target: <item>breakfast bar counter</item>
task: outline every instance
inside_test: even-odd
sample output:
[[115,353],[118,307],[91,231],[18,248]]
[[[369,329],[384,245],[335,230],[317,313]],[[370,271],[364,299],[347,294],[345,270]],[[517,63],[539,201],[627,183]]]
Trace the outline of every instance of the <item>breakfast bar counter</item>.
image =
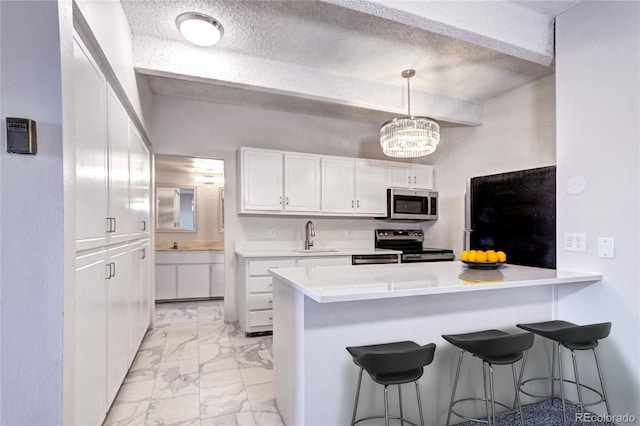
[[[321,267],[281,268],[269,270],[274,278],[274,315],[273,348],[276,403],[286,425],[321,425],[348,424],[351,418],[358,371],[344,347],[409,340],[422,344],[433,342],[438,346],[434,362],[426,368],[420,386],[426,424],[444,424],[458,352],[441,338],[442,334],[461,333],[493,328],[516,332],[515,323],[555,320],[556,290],[557,285],[572,286],[577,291],[602,279],[598,274],[562,271],[505,264],[497,270],[470,269],[458,261],[409,264]],[[367,377],[363,382],[358,411],[367,415],[380,414],[382,395]],[[546,359],[550,349],[536,343],[530,354],[528,372],[546,374],[546,362],[540,362],[541,371],[535,371],[536,359]],[[470,370],[461,372],[462,383],[467,380],[464,392],[475,395],[482,389],[475,373]],[[496,398],[512,399],[509,374],[497,376]],[[404,408],[409,417],[417,418],[416,402],[407,396]],[[469,414],[475,414],[472,405]]]

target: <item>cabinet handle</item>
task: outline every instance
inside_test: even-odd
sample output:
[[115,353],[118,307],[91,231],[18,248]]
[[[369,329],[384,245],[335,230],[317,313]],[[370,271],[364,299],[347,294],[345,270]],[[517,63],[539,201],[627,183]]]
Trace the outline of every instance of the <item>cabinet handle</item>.
[[357,202],[356,207],[359,208],[359,200],[357,200]]
[[416,176],[414,176],[414,185],[416,182]]
[[411,176],[408,176],[408,184],[412,183],[411,182]]
[[352,199],[351,204],[352,209],[354,206],[354,202]]
[[282,196],[280,196],[279,199],[279,204],[282,205]]
[[113,218],[109,217],[108,216],[105,220],[105,231],[106,233],[110,233],[113,232],[113,223],[112,225]]
[[273,304],[273,301],[271,300],[268,301],[269,304]]
[[286,197],[286,205],[289,205],[289,197]]
[[142,248],[141,251],[141,258],[140,258],[141,260],[146,258],[146,248]]
[[106,264],[106,274],[105,279],[110,279],[114,277],[115,277],[115,263],[113,262],[109,262],[111,263]]
[[113,226],[111,232],[115,233],[116,231],[116,218],[112,218],[112,222]]
[[147,230],[146,227],[146,221],[142,220],[144,221],[141,221],[142,229],[140,230],[145,231]]

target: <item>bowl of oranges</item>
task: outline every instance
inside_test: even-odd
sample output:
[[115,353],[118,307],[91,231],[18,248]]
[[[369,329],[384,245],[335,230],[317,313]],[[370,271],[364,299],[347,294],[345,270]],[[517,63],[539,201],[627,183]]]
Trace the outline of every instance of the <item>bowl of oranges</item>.
[[506,255],[503,251],[487,250],[464,250],[459,257],[461,261],[470,268],[479,269],[496,269],[506,263]]

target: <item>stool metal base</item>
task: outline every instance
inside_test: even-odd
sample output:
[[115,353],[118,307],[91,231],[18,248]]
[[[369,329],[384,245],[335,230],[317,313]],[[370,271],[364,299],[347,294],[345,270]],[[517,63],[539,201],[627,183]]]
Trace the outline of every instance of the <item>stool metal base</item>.
[[385,426],[389,426],[389,419],[400,421],[402,426],[405,423],[415,426],[424,426],[423,414],[419,389],[418,381],[414,382],[415,386],[420,419],[420,425],[405,418],[403,416],[402,393],[400,384],[398,384],[398,391],[400,415],[398,416],[389,415],[388,404],[388,385],[384,385],[384,404],[385,414],[383,415],[370,416],[358,419],[356,418],[359,396],[361,387],[362,377],[364,369],[361,367],[359,374],[358,382],[351,424],[353,426],[361,422],[374,419],[385,419]]
[[[563,426],[567,426],[566,417],[566,403],[580,406],[582,424],[585,424],[585,407],[598,405],[604,402],[607,414],[611,414],[600,368],[595,348],[591,349],[593,353],[596,365],[601,388],[601,392],[590,386],[580,383],[579,378],[575,352],[574,349],[569,348],[571,355],[575,380],[565,379],[562,366],[560,344],[553,340],[552,361],[552,368],[551,377],[545,377],[533,378],[522,381],[523,374],[527,359],[527,354],[525,354],[520,374],[519,383],[519,390],[526,395],[539,398],[555,399],[554,384],[559,381],[560,392],[563,412]],[[522,388],[528,383],[535,381],[544,381],[542,380],[551,381],[551,395],[545,395],[535,394]],[[578,397],[578,402],[574,402],[565,398],[564,391],[564,383],[570,383],[576,386]],[[591,402],[584,402],[582,395],[583,388],[592,392],[598,397],[598,400]],[[555,377],[556,355],[560,377]],[[613,426],[613,421],[609,423]]]
[[[515,397],[514,404],[510,407],[505,404],[495,400],[494,392],[493,369],[493,365],[486,361],[483,361],[483,378],[484,398],[472,397],[455,400],[455,396],[463,357],[466,351],[461,349],[459,357],[447,419],[446,426],[450,426],[451,413],[463,419],[487,424],[489,426],[496,425],[496,413],[495,406],[497,405],[506,409],[508,413],[513,413],[520,416],[520,425],[524,426],[524,422],[518,389],[520,389],[520,380],[516,378],[515,364],[511,364]],[[487,420],[483,420],[462,415],[454,410],[455,405],[467,401],[481,401],[485,403]],[[489,380],[487,380],[486,370],[489,370]],[[489,386],[489,394],[487,394],[487,383]]]

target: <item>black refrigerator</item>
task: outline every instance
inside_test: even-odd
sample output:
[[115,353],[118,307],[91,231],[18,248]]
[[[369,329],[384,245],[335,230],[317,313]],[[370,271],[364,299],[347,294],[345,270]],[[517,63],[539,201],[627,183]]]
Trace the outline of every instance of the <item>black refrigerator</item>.
[[465,222],[465,248],[487,250],[491,249],[504,251],[507,255],[507,263],[521,265],[556,269],[556,166],[551,166],[484,176],[469,178],[467,190]]

